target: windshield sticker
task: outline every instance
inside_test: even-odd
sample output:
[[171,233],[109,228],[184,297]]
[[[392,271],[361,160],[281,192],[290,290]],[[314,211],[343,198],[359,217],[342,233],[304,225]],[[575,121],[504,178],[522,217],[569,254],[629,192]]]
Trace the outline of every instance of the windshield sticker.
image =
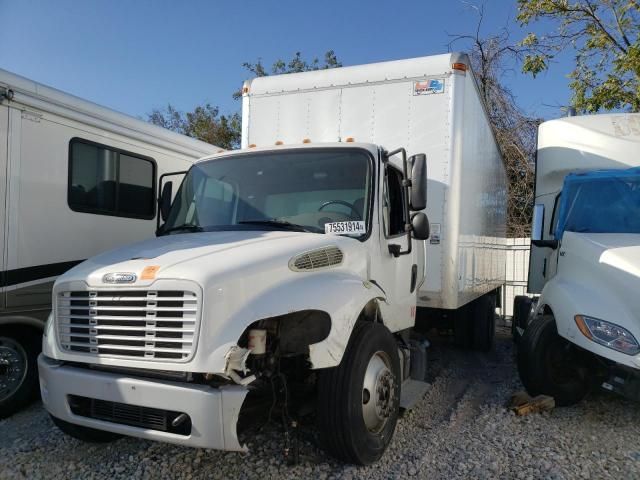
[[365,221],[346,221],[344,222],[330,222],[325,224],[325,234],[344,235],[358,235],[366,233]]
[[438,94],[444,93],[444,79],[429,79],[431,80],[419,81],[414,81],[413,96],[421,95],[425,95]]

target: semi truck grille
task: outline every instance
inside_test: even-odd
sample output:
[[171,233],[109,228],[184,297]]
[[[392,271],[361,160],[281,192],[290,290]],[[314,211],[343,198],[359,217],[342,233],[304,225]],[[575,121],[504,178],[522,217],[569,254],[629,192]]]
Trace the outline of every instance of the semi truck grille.
[[190,435],[192,426],[190,417],[182,412],[164,410],[90,398],[72,395],[68,398],[71,411],[76,415],[99,420],[136,427],[184,435]]
[[141,290],[115,291],[65,291],[58,294],[56,300],[56,318],[59,341],[63,350],[99,356],[133,357],[146,360],[184,361],[190,358],[194,351],[198,309],[198,298],[195,293],[187,291],[149,291]]

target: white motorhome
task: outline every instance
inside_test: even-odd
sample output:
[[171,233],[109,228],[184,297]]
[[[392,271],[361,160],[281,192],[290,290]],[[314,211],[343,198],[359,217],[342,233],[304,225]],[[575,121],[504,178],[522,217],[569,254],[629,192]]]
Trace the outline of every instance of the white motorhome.
[[156,187],[159,176],[168,172],[187,169],[195,159],[221,149],[154,126],[0,69],[0,224],[2,230],[0,244],[0,418],[8,415],[27,401],[38,389],[35,360],[40,350],[42,328],[51,309],[51,288],[56,277],[87,258],[120,245],[153,236],[156,226]]
[[545,394],[554,396],[558,405],[569,405],[581,400],[595,384],[634,398],[640,398],[640,332],[638,291],[640,277],[640,114],[609,114],[563,118],[544,123],[539,127],[535,201],[528,287],[530,293],[540,295],[535,302],[526,297],[518,297],[515,302],[514,332],[518,341],[518,366],[523,384],[532,395]]
[[243,149],[206,158],[192,166],[170,206],[171,184],[164,185],[160,201],[164,224],[156,238],[92,258],[57,279],[53,295],[54,309],[48,323],[39,362],[43,402],[58,426],[70,435],[89,440],[107,440],[121,434],[193,446],[243,451],[236,424],[261,400],[278,409],[287,429],[305,401],[315,406],[323,444],[330,453],[346,461],[365,464],[379,460],[392,438],[400,405],[408,406],[425,390],[426,348],[416,326],[417,305],[430,309],[420,313],[437,321],[453,316],[479,348],[491,347],[495,292],[505,278],[500,246],[505,230],[506,182],[502,163],[465,54],[448,54],[409,60],[255,79],[243,87]]

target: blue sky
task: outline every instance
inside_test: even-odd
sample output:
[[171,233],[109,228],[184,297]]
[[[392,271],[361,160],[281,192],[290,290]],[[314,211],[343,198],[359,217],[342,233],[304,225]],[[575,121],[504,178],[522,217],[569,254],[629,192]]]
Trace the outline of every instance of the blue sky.
[[[250,74],[242,67],[242,62],[260,59],[269,66],[276,58],[290,59],[297,50],[306,58],[319,57],[332,48],[344,65],[351,65],[446,52],[450,34],[474,32],[478,17],[465,1],[455,0],[334,1],[248,0],[241,1],[205,0],[176,1],[156,0],[85,0],[0,0],[0,46],[0,67],[73,94],[131,115],[144,117],[153,108],[171,103],[183,111],[205,102],[220,106],[224,113],[240,110],[240,104],[230,96]],[[554,65],[550,71],[534,80],[515,70],[506,80],[522,106],[531,113],[547,118],[563,115],[557,106],[567,104],[570,96],[566,76],[571,67],[568,63]],[[513,39],[519,39],[524,34],[515,21],[515,0],[485,0],[484,32],[488,33],[507,26],[513,30]],[[461,42],[456,49],[464,49]]]

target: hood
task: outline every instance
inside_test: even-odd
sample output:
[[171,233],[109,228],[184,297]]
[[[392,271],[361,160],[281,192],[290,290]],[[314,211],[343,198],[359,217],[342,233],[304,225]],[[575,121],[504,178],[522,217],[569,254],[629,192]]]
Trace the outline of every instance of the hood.
[[608,266],[613,269],[635,277],[640,278],[640,234],[594,234],[566,232],[565,237],[563,240],[562,250],[568,249],[567,240],[571,246],[575,245],[578,249],[584,253],[583,257],[585,261],[589,261]]
[[583,285],[589,285],[593,292],[598,292],[598,303],[615,302],[616,307],[625,310],[636,325],[640,328],[640,297],[638,293],[640,289],[640,234],[600,234],[565,232],[560,249],[559,269],[570,281],[578,281]]
[[359,241],[352,238],[302,232],[272,231],[224,231],[214,232],[188,233],[169,235],[151,239],[109,251],[91,258],[75,267],[59,278],[59,282],[81,280],[94,287],[105,286],[103,277],[110,273],[132,273],[137,276],[134,286],[145,286],[160,278],[187,279],[205,283],[208,277],[229,274],[246,268],[257,269],[261,264],[274,262],[280,268],[288,266],[288,262],[291,257],[313,249],[334,245],[343,250],[346,265],[348,257],[359,256],[364,252],[364,247]]

